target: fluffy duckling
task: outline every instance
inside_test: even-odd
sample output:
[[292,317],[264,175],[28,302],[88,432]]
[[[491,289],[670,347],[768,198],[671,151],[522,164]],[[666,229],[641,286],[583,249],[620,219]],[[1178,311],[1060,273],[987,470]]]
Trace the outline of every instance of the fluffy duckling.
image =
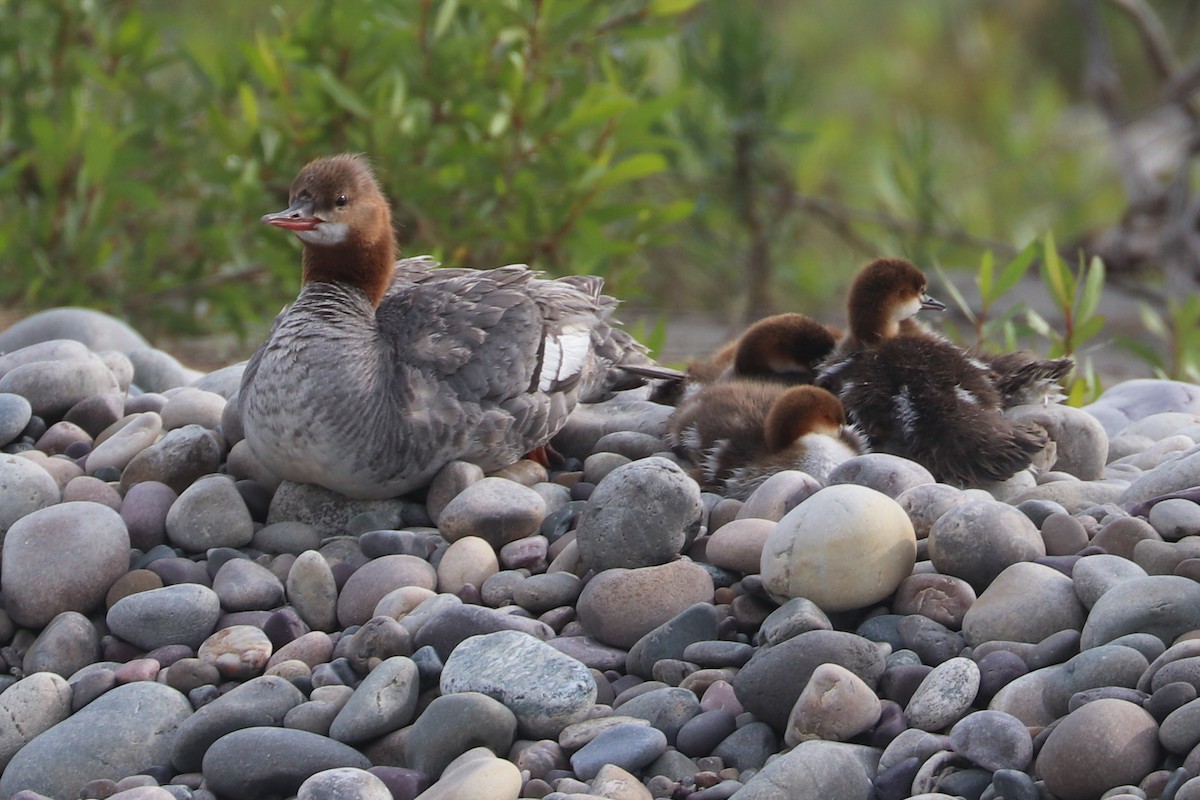
[[924,274],[906,261],[882,258],[867,265],[854,280],[848,300],[849,330],[833,356],[820,368],[819,384],[835,392],[845,407],[849,418],[863,432],[873,450],[901,455],[924,465],[940,481],[962,485],[974,485],[1006,479],[1029,464],[1047,445],[1046,433],[1038,426],[1015,424],[1003,415],[1004,397],[997,385],[997,374],[965,351],[927,330],[912,318],[923,308],[945,308],[927,295]]
[[596,276],[544,280],[522,265],[490,270],[433,270],[429,259],[407,259],[397,264],[389,205],[365,160],[352,154],[317,159],[303,168],[291,186],[288,209],[262,217],[262,223],[294,232],[303,244],[301,293],[277,319],[268,338],[246,366],[239,397],[244,436],[258,460],[281,478],[323,486],[353,498],[392,498],[423,487],[448,461],[462,459],[490,470],[506,466],[549,441],[579,400],[599,398],[612,387],[617,364],[651,364],[641,347],[607,320],[615,302],[601,294],[602,280]]
[[823,483],[836,465],[864,451],[861,439],[846,426],[846,417],[840,401],[829,392],[811,385],[787,387],[771,382],[737,379],[707,385],[678,408],[670,419],[670,436],[678,452],[696,464],[695,477],[707,488],[741,500],[749,496],[767,477],[786,469],[802,470]]

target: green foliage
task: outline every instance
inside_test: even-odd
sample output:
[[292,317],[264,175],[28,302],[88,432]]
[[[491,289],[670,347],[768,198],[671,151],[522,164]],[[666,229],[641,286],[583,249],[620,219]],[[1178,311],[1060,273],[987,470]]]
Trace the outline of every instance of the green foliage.
[[1200,382],[1200,295],[1190,294],[1182,298],[1172,296],[1167,299],[1165,312],[1161,312],[1144,303],[1140,305],[1140,314],[1142,323],[1147,332],[1161,343],[1161,349],[1131,337],[1123,337],[1119,343],[1152,368],[1158,377],[1195,382]]
[[605,273],[615,294],[634,296],[648,242],[669,242],[669,226],[692,212],[691,200],[653,201],[643,187],[664,172],[673,142],[656,128],[658,119],[675,98],[650,90],[655,65],[648,44],[671,33],[674,17],[693,4],[684,0],[582,4],[531,0],[470,4],[447,0],[401,4],[380,0],[343,3],[327,0],[276,7],[235,36],[201,27],[166,43],[136,4],[65,0],[7,7],[0,48],[0,139],[8,150],[0,174],[0,262],[14,265],[0,276],[0,302],[30,306],[85,303],[135,318],[141,326],[243,325],[269,316],[295,292],[297,245],[287,237],[258,229],[256,217],[283,204],[291,176],[311,157],[345,150],[370,153],[394,206],[401,245],[406,252],[431,252],[444,262],[475,267],[525,261],[550,272]]

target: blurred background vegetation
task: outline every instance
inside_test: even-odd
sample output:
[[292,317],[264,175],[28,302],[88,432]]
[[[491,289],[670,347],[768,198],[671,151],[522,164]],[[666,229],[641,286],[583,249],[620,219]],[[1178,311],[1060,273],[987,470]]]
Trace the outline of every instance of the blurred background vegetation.
[[[1050,230],[1072,265],[1077,251],[1127,219],[1136,199],[1119,148],[1133,147],[1147,174],[1187,171],[1188,129],[1175,124],[1140,28],[1129,20],[1142,0],[897,2],[750,0],[302,0],[276,5],[215,0],[203,4],[122,0],[0,0],[0,307],[26,312],[56,305],[83,304],[119,314],[150,335],[228,331],[255,336],[298,288],[298,242],[257,224],[259,215],[283,207],[290,179],[307,159],[344,150],[369,153],[393,202],[402,251],[434,254],[446,264],[482,267],[522,261],[552,273],[599,272],[624,302],[670,314],[700,312],[735,321],[792,309],[836,320],[839,292],[862,262],[879,254],[905,255],[925,267],[976,271],[988,251],[1002,264]],[[1200,8],[1193,0],[1155,0],[1153,5],[1178,53],[1197,50]],[[1097,64],[1119,67],[1120,108],[1097,101],[1115,94],[1095,79]],[[1147,308],[1168,340],[1178,312],[1159,294]],[[1143,256],[1108,268],[1150,285]]]

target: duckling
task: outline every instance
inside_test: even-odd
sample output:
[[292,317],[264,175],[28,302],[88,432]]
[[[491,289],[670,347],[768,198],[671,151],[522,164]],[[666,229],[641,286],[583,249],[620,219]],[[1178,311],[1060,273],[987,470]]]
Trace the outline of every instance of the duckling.
[[585,275],[547,281],[521,264],[492,270],[432,269],[430,259],[406,259],[397,264],[389,204],[363,157],[340,154],[308,163],[291,183],[288,209],[262,217],[262,223],[294,232],[303,244],[301,291],[293,304],[276,319],[268,338],[247,364],[238,397],[246,440],[256,457],[280,478],[319,485],[353,498],[392,498],[423,488],[449,460],[467,460],[491,471],[507,465],[550,441],[578,401],[600,398],[613,387],[614,368],[623,363],[651,364],[642,347],[609,320],[615,301],[601,294],[602,279]]
[[824,484],[835,465],[863,452],[863,441],[848,427],[841,403],[831,393],[811,385],[788,387],[765,381],[735,379],[706,386],[677,409],[669,422],[672,441],[678,452],[697,465],[693,475],[707,488],[741,500],[747,497],[769,476],[786,469],[803,470]]
[[833,351],[841,332],[800,313],[782,313],[763,318],[752,324],[736,338],[724,344],[706,359],[698,359],[689,363],[681,381],[660,384],[653,398],[660,402],[678,405],[681,401],[706,385],[720,381],[742,378],[779,382],[784,385],[810,384],[814,382],[816,366]]
[[945,306],[927,295],[924,275],[910,263],[896,259],[881,259],[866,265],[853,282],[848,300],[849,332],[833,355],[819,368],[818,384],[832,390],[844,404],[849,418],[863,432],[873,450],[907,457],[925,466],[939,481],[969,486],[1002,480],[1027,467],[1047,445],[1047,435],[1039,426],[1015,424],[1003,415],[1004,398],[997,384],[997,374],[964,350],[925,329],[914,317],[921,309],[939,309]]

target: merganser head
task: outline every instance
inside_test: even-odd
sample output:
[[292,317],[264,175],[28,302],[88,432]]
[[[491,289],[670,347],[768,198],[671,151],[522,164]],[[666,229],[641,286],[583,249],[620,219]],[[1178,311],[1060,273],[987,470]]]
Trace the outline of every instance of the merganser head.
[[782,451],[802,436],[812,432],[835,437],[839,435],[846,424],[846,416],[842,404],[838,398],[826,390],[815,386],[805,385],[790,388],[778,397],[771,407],[764,424],[764,434],[768,450],[773,453]]
[[344,154],[315,160],[306,165],[295,178],[290,188],[288,209],[261,217],[263,223],[295,232],[304,245],[303,281],[348,284],[363,290],[374,305],[379,302],[391,281],[394,262],[395,245],[389,205],[365,159],[359,155]]
[[946,305],[927,294],[927,281],[923,273],[912,264],[902,259],[878,259],[864,266],[852,284],[848,300],[848,314],[851,335],[864,343],[873,343],[900,333],[901,324],[923,310],[944,310]]
[[818,362],[831,353],[837,342],[836,334],[824,325],[802,314],[786,313],[767,317],[751,325],[738,340],[734,361],[734,370],[739,376],[771,377],[810,373]]

